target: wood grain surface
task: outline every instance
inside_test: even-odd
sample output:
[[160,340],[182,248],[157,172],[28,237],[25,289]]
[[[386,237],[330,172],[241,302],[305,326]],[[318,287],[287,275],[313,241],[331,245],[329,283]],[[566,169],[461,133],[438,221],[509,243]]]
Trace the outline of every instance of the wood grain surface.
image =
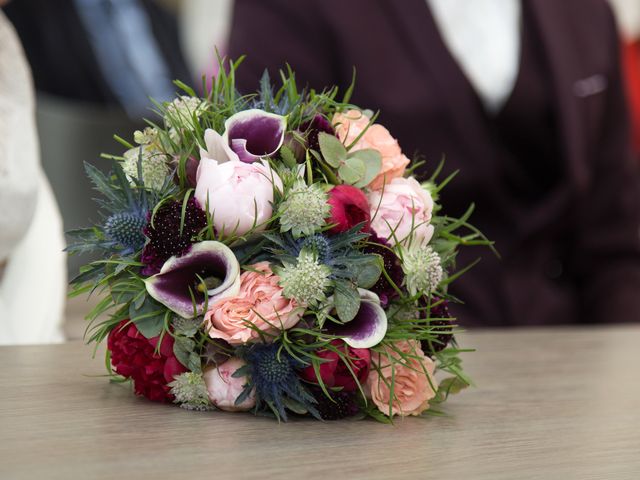
[[81,479],[258,478],[349,479],[442,478],[473,479],[640,479],[640,327],[599,327],[546,330],[491,330],[468,333],[462,337],[462,345],[479,349],[466,357],[466,366],[478,385],[451,399],[445,407],[448,417],[408,418],[389,426],[369,421],[322,422],[299,420],[281,424],[246,414],[189,412],[173,406],[155,404],[133,396],[128,385],[110,384],[105,377],[102,355],[90,360],[91,349],[79,343],[51,346],[0,348],[0,479]]

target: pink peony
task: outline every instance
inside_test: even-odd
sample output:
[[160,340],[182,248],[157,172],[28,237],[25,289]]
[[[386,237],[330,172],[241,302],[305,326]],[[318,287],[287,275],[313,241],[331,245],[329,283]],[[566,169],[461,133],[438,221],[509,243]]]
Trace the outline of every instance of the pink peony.
[[260,339],[260,335],[256,329],[268,334],[276,334],[281,330],[288,329],[294,326],[299,321],[303,311],[293,300],[288,299],[283,296],[283,289],[278,285],[280,278],[271,271],[268,262],[261,262],[251,266],[254,271],[248,271],[241,274],[240,279],[240,292],[237,296],[223,299],[212,304],[205,315],[205,328],[211,337],[222,339],[233,345],[242,344]]
[[403,243],[413,235],[413,244],[427,245],[433,234],[434,228],[430,223],[434,204],[429,192],[421,187],[419,183],[413,178],[396,178],[386,185],[383,190],[370,192],[368,198],[371,211],[371,228],[377,235],[392,245]]
[[[414,340],[404,340],[393,343],[395,349],[385,346],[385,353],[372,353],[372,364],[378,368],[371,368],[365,388],[368,394],[380,411],[386,414],[405,416],[412,415],[418,415],[429,408],[429,400],[435,396],[437,385],[434,375],[435,365],[433,361],[423,353],[418,342]],[[393,380],[393,389],[394,397],[392,400],[390,387]],[[398,351],[402,352],[406,356],[405,360],[401,358]]]
[[235,357],[233,357],[217,367],[211,367],[204,370],[203,377],[207,390],[210,401],[219,409],[227,411],[245,411],[254,407],[256,402],[254,391],[238,405],[235,405],[235,401],[243,391],[248,381],[247,376],[235,377],[233,375],[237,370],[246,365],[244,361]]
[[[382,157],[382,167],[380,172],[368,186],[372,190],[382,189],[383,185],[404,174],[406,168],[410,161],[402,152],[397,141],[384,126],[377,124],[372,124],[351,150],[373,149],[378,151]],[[350,110],[342,114],[336,114],[333,118],[333,123],[338,137],[347,147],[359,136],[369,123],[369,119],[358,110]]]
[[[272,170],[266,161],[247,164],[236,160],[230,160],[223,163],[208,157],[202,156],[198,169],[195,196],[204,210],[208,205],[208,210],[212,216],[213,225],[218,233],[242,235],[255,227],[256,231],[264,230],[273,213],[272,204],[274,200],[274,189],[282,190],[282,183],[276,172]],[[201,155],[205,155],[206,151],[201,151]]]

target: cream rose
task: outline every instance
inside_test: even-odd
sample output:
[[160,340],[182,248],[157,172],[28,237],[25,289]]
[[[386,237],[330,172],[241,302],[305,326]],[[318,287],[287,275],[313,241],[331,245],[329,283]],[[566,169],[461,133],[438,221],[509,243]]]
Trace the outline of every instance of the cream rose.
[[[378,151],[382,158],[382,167],[380,172],[367,187],[373,190],[378,190],[395,178],[402,177],[410,161],[402,152],[398,142],[385,127],[379,124],[372,124],[365,132],[351,150],[355,151],[365,149],[373,149]],[[334,115],[333,122],[338,138],[348,146],[359,136],[369,123],[369,118],[357,110],[350,110],[345,113]]]
[[393,245],[400,243],[408,243],[409,238],[413,236],[412,245],[426,245],[433,235],[434,227],[430,224],[434,203],[429,192],[423,188],[414,178],[397,178],[386,184],[383,191],[373,191],[369,193],[368,198],[371,211],[371,227],[379,237],[383,238]]
[[237,370],[246,365],[244,361],[238,358],[233,357],[217,367],[210,367],[203,372],[203,377],[210,401],[219,409],[227,411],[245,411],[254,407],[256,402],[254,391],[238,405],[234,404],[236,400],[243,391],[248,381],[247,376],[235,377],[233,375]]
[[288,299],[283,296],[283,289],[278,285],[280,278],[271,271],[268,262],[261,262],[251,266],[253,271],[244,272],[240,277],[240,292],[237,296],[223,299],[210,305],[205,317],[204,327],[212,338],[220,338],[233,345],[242,344],[260,339],[260,334],[256,329],[266,333],[273,333],[293,327],[299,321],[303,311],[293,300]]
[[[429,400],[435,396],[437,385],[434,375],[435,365],[433,361],[423,353],[418,342],[414,340],[394,342],[394,349],[387,346],[384,353],[372,353],[372,365],[366,385],[367,393],[380,411],[386,414],[405,416],[412,415],[418,415],[429,408]],[[392,400],[390,386],[393,380],[393,398]],[[405,354],[406,358],[402,358],[398,352]]]

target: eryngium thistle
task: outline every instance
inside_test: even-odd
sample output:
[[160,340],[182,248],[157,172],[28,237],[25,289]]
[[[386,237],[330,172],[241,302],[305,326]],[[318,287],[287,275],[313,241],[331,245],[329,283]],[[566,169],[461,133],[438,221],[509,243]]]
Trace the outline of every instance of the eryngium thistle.
[[121,213],[116,213],[108,217],[105,223],[104,228],[106,234],[109,238],[123,246],[126,251],[133,252],[141,249],[144,245],[146,239],[143,233],[143,229],[146,225],[146,214],[142,213],[123,212]]
[[295,301],[300,304],[304,305],[313,306],[326,300],[325,290],[331,285],[330,277],[331,273],[331,269],[327,266],[318,262],[316,253],[303,249],[298,256],[296,265],[285,263],[283,267],[278,268],[274,267],[274,271],[280,278],[279,284],[283,289],[284,296]]
[[258,401],[267,405],[273,410],[275,414],[284,420],[288,419],[285,407],[288,398],[302,406],[313,415],[318,417],[318,411],[314,408],[315,398],[307,392],[300,381],[296,371],[297,361],[284,350],[280,350],[279,344],[264,344],[258,343],[245,350],[243,357],[247,360],[250,383],[246,388],[255,388],[256,396]]
[[207,389],[201,374],[192,372],[187,372],[176,376],[172,382],[167,385],[171,388],[171,392],[174,396],[174,403],[180,404],[180,407],[190,410],[205,411],[213,409],[208,396]]
[[441,263],[440,256],[429,246],[424,247],[417,247],[406,249],[403,253],[403,259],[402,268],[405,274],[405,283],[407,288],[411,295],[415,295],[419,293],[426,293],[434,291],[443,279],[444,273]]
[[304,181],[298,180],[289,191],[287,197],[280,205],[278,209],[280,216],[281,232],[291,231],[294,237],[307,236],[311,235],[326,224],[325,220],[328,216],[330,212],[330,206],[327,202],[328,196],[319,185],[315,184],[307,186]]

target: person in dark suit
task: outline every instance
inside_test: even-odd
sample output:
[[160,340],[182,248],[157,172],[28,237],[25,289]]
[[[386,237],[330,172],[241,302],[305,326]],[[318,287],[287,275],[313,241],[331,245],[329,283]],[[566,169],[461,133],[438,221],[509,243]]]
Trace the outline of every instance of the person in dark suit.
[[640,200],[638,171],[631,154],[628,119],[620,76],[619,39],[610,9],[603,0],[439,0],[308,0],[301,2],[282,0],[236,0],[230,44],[230,56],[248,55],[236,76],[242,93],[254,91],[264,67],[273,73],[287,62],[295,69],[299,81],[317,89],[334,84],[344,87],[350,82],[354,65],[358,73],[353,103],[382,112],[378,120],[396,136],[407,155],[418,151],[429,160],[422,174],[430,172],[444,153],[447,172],[461,171],[444,192],[441,200],[447,214],[460,215],[472,201],[477,207],[471,221],[496,243],[503,259],[471,247],[459,255],[459,267],[482,255],[482,261],[453,285],[452,293],[467,302],[456,310],[461,324],[491,326],[630,321],[640,320]]
[[17,30],[31,66],[37,91],[58,97],[105,106],[121,106],[133,119],[147,114],[150,106],[149,97],[162,101],[171,100],[176,90],[172,83],[175,78],[191,84],[191,77],[179,45],[176,19],[153,0],[19,0],[15,0],[4,7],[5,13]]

